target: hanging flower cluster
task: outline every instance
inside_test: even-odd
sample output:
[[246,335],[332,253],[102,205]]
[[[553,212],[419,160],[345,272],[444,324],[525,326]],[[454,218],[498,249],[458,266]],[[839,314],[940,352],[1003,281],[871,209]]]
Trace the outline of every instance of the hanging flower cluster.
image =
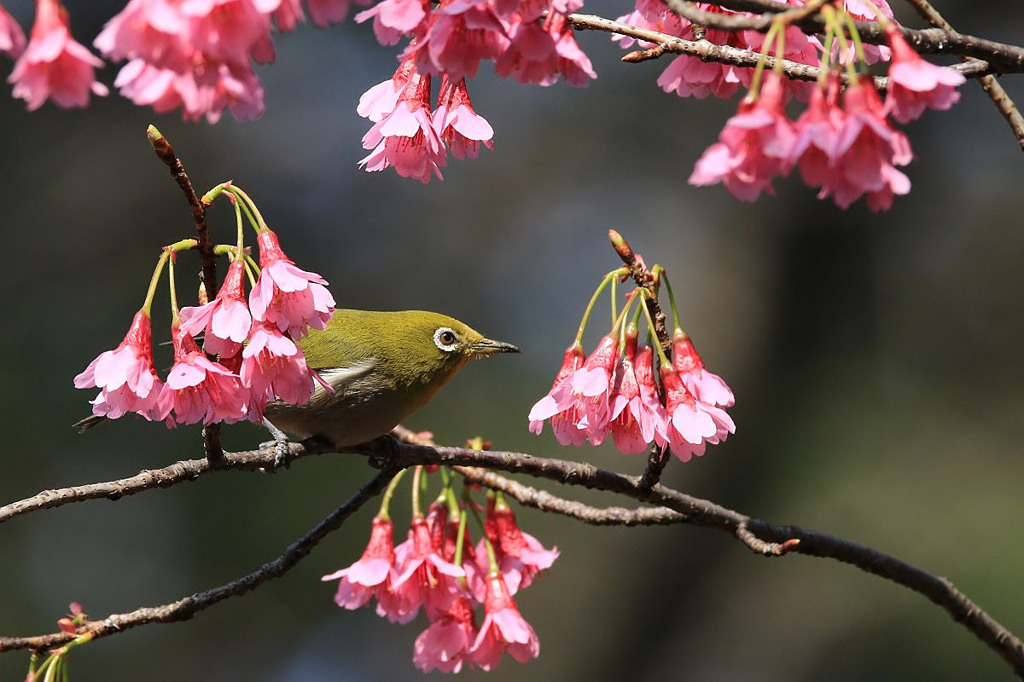
[[[720,377],[707,371],[689,336],[682,330],[671,289],[663,269],[655,265],[654,272],[668,286],[675,324],[673,336],[667,348],[656,338],[646,301],[652,294],[646,289],[637,288],[628,295],[627,304],[616,314],[613,294],[612,329],[602,338],[588,357],[582,347],[583,334],[594,306],[604,288],[629,274],[624,268],[607,274],[588,305],[575,340],[566,351],[551,390],[533,406],[528,416],[531,432],[539,434],[548,420],[558,442],[564,445],[601,444],[610,436],[618,449],[625,454],[639,454],[654,445],[663,450],[668,447],[682,462],[704,454],[706,446],[724,441],[736,428],[726,409],[735,403],[733,393]],[[649,343],[639,344],[638,321],[643,313],[647,313]]]
[[[94,415],[117,418],[131,412],[152,421],[165,421],[169,427],[179,424],[250,421],[261,423],[264,407],[273,399],[300,405],[308,402],[320,377],[308,367],[297,341],[311,329],[325,329],[336,305],[321,276],[298,268],[282,251],[276,234],[268,228],[250,198],[239,188],[225,182],[203,197],[207,202],[224,193],[234,203],[238,222],[238,244],[215,247],[215,252],[229,255],[232,260],[216,298],[199,306],[178,309],[173,272],[177,252],[196,248],[196,239],[183,240],[165,248],[156,267],[143,307],[137,312],[123,341],[117,348],[100,353],[73,381],[77,388],[100,388],[100,392],[92,402]],[[154,367],[150,312],[157,284],[166,263],[169,272],[172,316],[171,333],[174,363],[163,381]],[[242,203],[257,232],[259,265],[249,256],[243,242]],[[246,301],[245,277],[252,286]],[[205,353],[194,338],[202,335]]]
[[[376,36],[383,45],[396,44],[404,35],[412,38],[401,55],[401,64],[392,79],[371,88],[361,98],[358,113],[375,123],[363,139],[363,146],[372,152],[359,163],[369,172],[392,167],[401,175],[427,182],[434,176],[440,179],[448,148],[456,158],[476,158],[480,144],[492,149],[493,130],[486,120],[473,111],[465,80],[476,75],[482,60],[494,61],[496,74],[526,83],[552,85],[562,78],[579,87],[596,77],[589,60],[576,43],[566,15],[582,7],[582,0],[443,0],[435,6],[425,0],[385,0],[356,16],[356,22],[372,20]],[[430,114],[431,76],[442,77],[437,107]]]
[[[519,529],[514,513],[500,492],[489,491],[480,541],[473,544],[467,522],[470,515],[479,519],[467,485],[460,499],[455,495],[450,470],[440,469],[444,488],[425,516],[421,513],[419,498],[424,467],[417,467],[412,489],[414,515],[405,541],[396,547],[393,543],[394,527],[387,510],[401,475],[393,480],[383,498],[380,513],[373,519],[369,543],[360,559],[348,567],[322,577],[324,581],[339,580],[334,602],[351,611],[375,601],[377,614],[395,623],[410,623],[422,610],[430,624],[415,641],[413,663],[423,671],[458,672],[464,668],[494,669],[506,651],[513,659],[523,663],[540,655],[537,634],[519,612],[513,596],[529,586],[539,574],[549,569],[558,556],[557,548],[545,549],[537,539]],[[483,619],[477,624],[476,607],[482,607]]]
[[[93,43],[103,56],[114,61],[126,60],[114,83],[122,95],[139,105],[153,107],[158,114],[180,108],[186,120],[218,121],[226,108],[239,120],[257,119],[264,111],[264,92],[251,64],[272,62],[276,58],[271,30],[290,31],[306,18],[301,0],[129,0],[127,7],[109,21]],[[4,8],[0,6],[0,51],[17,60],[9,80],[14,86],[14,96],[27,100],[30,111],[39,108],[48,98],[61,108],[87,107],[90,94],[107,95],[107,87],[95,80],[95,70],[104,63],[71,37],[67,13],[59,0],[36,0],[36,15],[27,47],[23,30]],[[307,0],[306,5],[314,25],[321,27],[341,21],[347,16],[350,0]]]
[[[697,186],[721,183],[737,198],[751,202],[763,193],[773,194],[772,180],[798,167],[806,184],[819,189],[818,198],[830,197],[844,209],[863,196],[872,211],[888,210],[896,196],[910,192],[910,181],[900,169],[914,158],[907,137],[892,125],[889,118],[904,123],[919,117],[925,108],[948,109],[960,98],[956,89],[965,79],[957,71],[925,62],[904,40],[885,0],[848,0],[821,8],[830,28],[822,38],[807,36],[778,19],[767,34],[705,30],[704,38],[714,43],[758,51],[802,63],[821,66],[821,77],[816,85],[788,80],[781,75],[781,62],[774,73],[763,74],[763,62],[755,69],[703,62],[693,56],[677,56],[658,80],[663,89],[685,97],[732,96],[741,84],[750,90],[719,136],[719,141],[706,150],[688,181]],[[622,20],[692,40],[695,27],[654,0],[638,0],[636,10]],[[885,28],[890,47],[863,46],[852,21],[877,19]],[[888,61],[890,85],[883,103],[865,67],[877,61]],[[788,118],[784,106],[791,94],[810,102],[806,111],[794,121]],[[704,11],[737,14],[702,2],[695,5]],[[841,92],[840,69],[845,69],[848,82],[845,92]]]

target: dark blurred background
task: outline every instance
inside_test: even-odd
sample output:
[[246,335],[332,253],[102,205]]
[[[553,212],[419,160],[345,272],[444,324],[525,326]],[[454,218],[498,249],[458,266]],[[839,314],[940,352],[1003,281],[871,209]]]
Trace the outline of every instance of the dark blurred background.
[[[278,63],[261,69],[269,109],[259,122],[195,125],[135,107],[116,95],[95,100],[88,110],[25,112],[22,102],[0,97],[4,266],[0,270],[6,322],[0,341],[4,452],[0,497],[4,504],[49,488],[118,478],[201,454],[199,431],[124,419],[79,436],[69,425],[86,414],[94,392],[74,390],[70,380],[99,352],[117,345],[140,303],[161,245],[192,234],[187,204],[145,142],[145,127],[154,122],[176,146],[200,191],[231,178],[252,194],[298,264],[328,276],[339,305],[375,309],[427,308],[450,313],[489,335],[519,344],[525,353],[473,365],[408,424],[453,445],[480,434],[500,448],[578,459],[637,474],[643,462],[608,449],[565,449],[527,432],[525,414],[546,391],[598,277],[617,264],[605,232],[614,227],[672,276],[685,323],[712,370],[726,377],[737,394],[737,434],[696,461],[669,464],[664,480],[674,487],[770,521],[802,525],[873,546],[951,580],[1010,629],[1024,634],[1022,456],[1024,264],[1022,157],[1006,124],[973,82],[950,113],[930,113],[907,128],[917,157],[908,170],[915,188],[884,215],[817,202],[796,177],[776,183],[778,196],[742,205],[719,187],[696,189],[685,184],[694,162],[716,136],[737,102],[683,100],[661,93],[654,81],[667,62],[625,65],[606,34],[579,36],[600,77],[586,89],[525,87],[484,73],[470,84],[475,106],[496,128],[495,152],[445,168],[445,181],[422,185],[387,172],[368,174],[356,168],[367,123],[354,112],[360,94],[393,72],[395,50],[377,46],[368,27],[346,26],[277,36]],[[609,530],[521,509],[521,525],[563,554],[548,576],[519,596],[520,608],[542,639],[542,656],[524,667],[507,658],[489,680],[798,680],[1011,679],[1004,663],[926,599],[837,563],[801,557],[765,561],[725,535],[687,526]],[[0,526],[0,633],[48,633],[73,599],[96,617],[162,603],[227,582],[274,558],[372,475],[362,459],[337,456],[302,461],[280,475],[228,473],[118,501],[94,501],[17,518]],[[412,643],[426,621],[394,627],[368,611],[339,611],[319,577],[357,559],[368,535],[373,503],[283,578],[180,624],[148,626],[94,643],[72,654],[74,680],[420,680],[411,662]],[[961,31],[1018,43],[1024,32],[1024,5],[943,1],[939,7]],[[86,44],[124,3],[69,1],[74,34]],[[249,449],[266,437],[253,426],[226,428],[227,447]],[[0,655],[0,680],[22,680],[28,660],[25,652]],[[233,242],[233,215],[222,207],[211,214],[215,238]],[[614,18],[631,7],[604,0],[585,9]],[[32,8],[23,0],[4,3],[27,25]],[[178,277],[184,288],[198,265],[186,254]],[[166,323],[166,295],[155,304],[157,337]],[[1020,77],[1006,77],[1010,94],[1024,99]],[[594,504],[621,504],[611,496],[579,493]]]

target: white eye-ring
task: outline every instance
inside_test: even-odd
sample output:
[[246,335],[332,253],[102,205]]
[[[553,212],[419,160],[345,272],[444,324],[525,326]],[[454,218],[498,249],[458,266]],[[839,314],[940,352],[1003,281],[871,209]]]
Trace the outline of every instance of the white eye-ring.
[[443,351],[450,352],[455,350],[458,344],[458,336],[455,331],[447,327],[440,327],[435,332],[433,336],[433,340],[436,346]]

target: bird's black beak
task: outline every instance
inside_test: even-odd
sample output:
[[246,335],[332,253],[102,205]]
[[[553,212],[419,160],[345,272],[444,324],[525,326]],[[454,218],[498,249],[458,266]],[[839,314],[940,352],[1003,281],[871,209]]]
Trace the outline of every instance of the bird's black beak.
[[483,338],[478,341],[474,342],[469,345],[469,350],[474,354],[480,356],[487,356],[499,353],[519,353],[520,349],[516,346],[512,344]]

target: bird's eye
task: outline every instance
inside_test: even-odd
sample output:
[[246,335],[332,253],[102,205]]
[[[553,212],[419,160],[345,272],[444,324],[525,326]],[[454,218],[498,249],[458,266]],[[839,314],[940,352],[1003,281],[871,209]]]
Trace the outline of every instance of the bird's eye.
[[447,327],[441,327],[436,330],[433,337],[435,345],[441,350],[449,352],[455,350],[458,342],[458,337],[455,331]]

